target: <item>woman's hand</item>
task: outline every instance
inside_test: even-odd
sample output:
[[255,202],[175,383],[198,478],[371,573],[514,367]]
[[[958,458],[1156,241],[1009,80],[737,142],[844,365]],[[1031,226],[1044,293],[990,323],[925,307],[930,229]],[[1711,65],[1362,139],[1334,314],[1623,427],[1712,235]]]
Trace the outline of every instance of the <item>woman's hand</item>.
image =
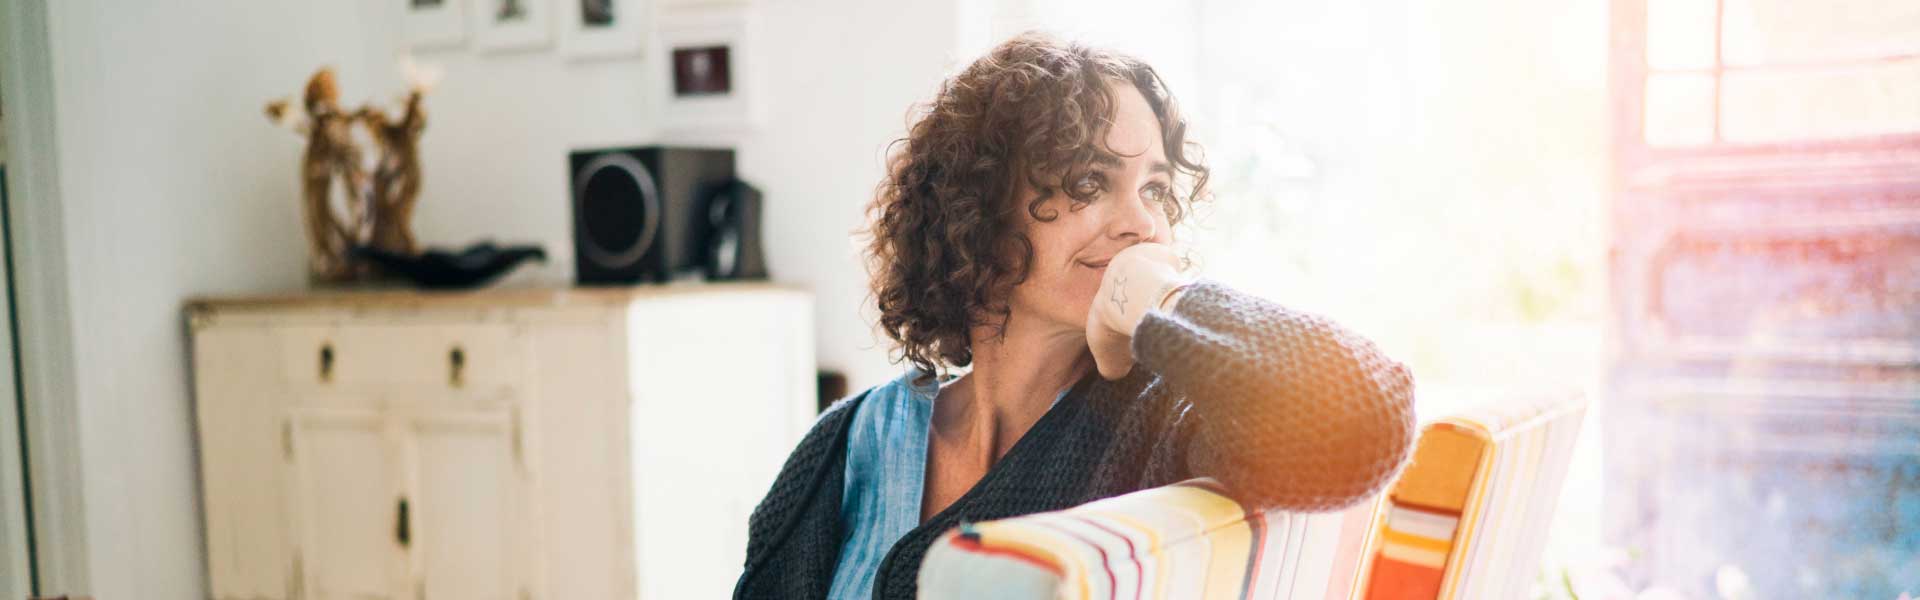
[[1181,260],[1170,246],[1157,243],[1141,243],[1118,252],[1108,263],[1101,285],[1094,298],[1087,321],[1087,339],[1101,377],[1112,380],[1127,376],[1134,364],[1130,346],[1132,334],[1151,308],[1170,309],[1181,288],[1191,280],[1180,272]]

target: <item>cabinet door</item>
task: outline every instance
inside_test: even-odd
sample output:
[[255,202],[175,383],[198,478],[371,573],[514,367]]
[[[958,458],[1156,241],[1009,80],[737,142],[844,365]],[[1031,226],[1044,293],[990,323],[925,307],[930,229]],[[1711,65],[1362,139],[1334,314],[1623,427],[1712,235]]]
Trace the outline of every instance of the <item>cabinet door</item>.
[[287,600],[296,596],[298,583],[292,579],[293,553],[299,534],[288,511],[293,484],[290,431],[278,389],[274,338],[264,328],[223,326],[204,313],[195,313],[190,322],[193,328],[194,388],[204,515],[209,597],[221,600]]
[[669,296],[636,305],[629,318],[631,380],[636,384],[630,421],[639,597],[644,598],[726,598],[746,557],[747,525],[756,502],[765,494],[787,453],[798,440],[795,424],[809,421],[815,405],[808,308],[798,294],[719,293]]
[[405,588],[404,528],[407,515],[398,486],[400,465],[396,458],[391,420],[373,408],[295,409],[288,414],[296,489],[293,494],[300,549],[296,551],[295,572],[306,598],[400,599]]
[[526,586],[529,538],[527,524],[525,469],[521,457],[518,421],[512,408],[491,409],[450,409],[417,413],[406,417],[405,439],[411,459],[411,500],[414,504],[414,541],[410,553],[412,573],[419,595],[426,600],[515,600],[532,597]]

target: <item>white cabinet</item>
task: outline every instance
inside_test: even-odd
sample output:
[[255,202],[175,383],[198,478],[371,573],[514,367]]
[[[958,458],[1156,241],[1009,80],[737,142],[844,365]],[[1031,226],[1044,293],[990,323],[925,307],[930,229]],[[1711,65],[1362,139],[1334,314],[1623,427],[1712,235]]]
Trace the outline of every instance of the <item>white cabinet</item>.
[[209,575],[214,598],[443,600],[722,597],[728,593],[743,561],[748,515],[815,414],[810,298],[802,292],[766,285],[719,285],[437,294],[382,292],[198,300],[188,308],[198,418]]

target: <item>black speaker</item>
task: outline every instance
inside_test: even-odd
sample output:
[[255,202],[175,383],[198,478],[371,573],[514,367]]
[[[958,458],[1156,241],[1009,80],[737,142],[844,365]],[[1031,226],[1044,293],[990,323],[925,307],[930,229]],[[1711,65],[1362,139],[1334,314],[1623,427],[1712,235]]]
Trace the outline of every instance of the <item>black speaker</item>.
[[705,240],[703,256],[706,277],[711,280],[766,280],[768,276],[760,241],[760,223],[762,211],[762,196],[758,189],[738,179],[717,186],[704,196],[702,213],[706,216],[706,228],[702,236]]
[[577,282],[583,285],[614,285],[648,281],[665,282],[682,270],[703,268],[709,217],[699,211],[703,196],[735,179],[733,150],[659,147],[572,151],[569,159]]

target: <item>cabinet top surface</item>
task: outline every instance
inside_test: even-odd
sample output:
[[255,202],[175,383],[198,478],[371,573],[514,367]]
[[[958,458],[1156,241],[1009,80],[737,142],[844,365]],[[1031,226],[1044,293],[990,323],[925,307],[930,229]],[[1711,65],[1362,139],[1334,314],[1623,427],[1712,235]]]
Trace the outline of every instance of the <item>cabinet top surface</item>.
[[374,309],[505,308],[580,306],[616,306],[653,298],[706,294],[769,293],[805,293],[803,287],[762,282],[728,282],[720,283],[690,282],[682,283],[600,287],[534,288],[502,288],[456,291],[432,291],[411,289],[335,290],[311,290],[249,295],[192,297],[186,303],[187,311]]

